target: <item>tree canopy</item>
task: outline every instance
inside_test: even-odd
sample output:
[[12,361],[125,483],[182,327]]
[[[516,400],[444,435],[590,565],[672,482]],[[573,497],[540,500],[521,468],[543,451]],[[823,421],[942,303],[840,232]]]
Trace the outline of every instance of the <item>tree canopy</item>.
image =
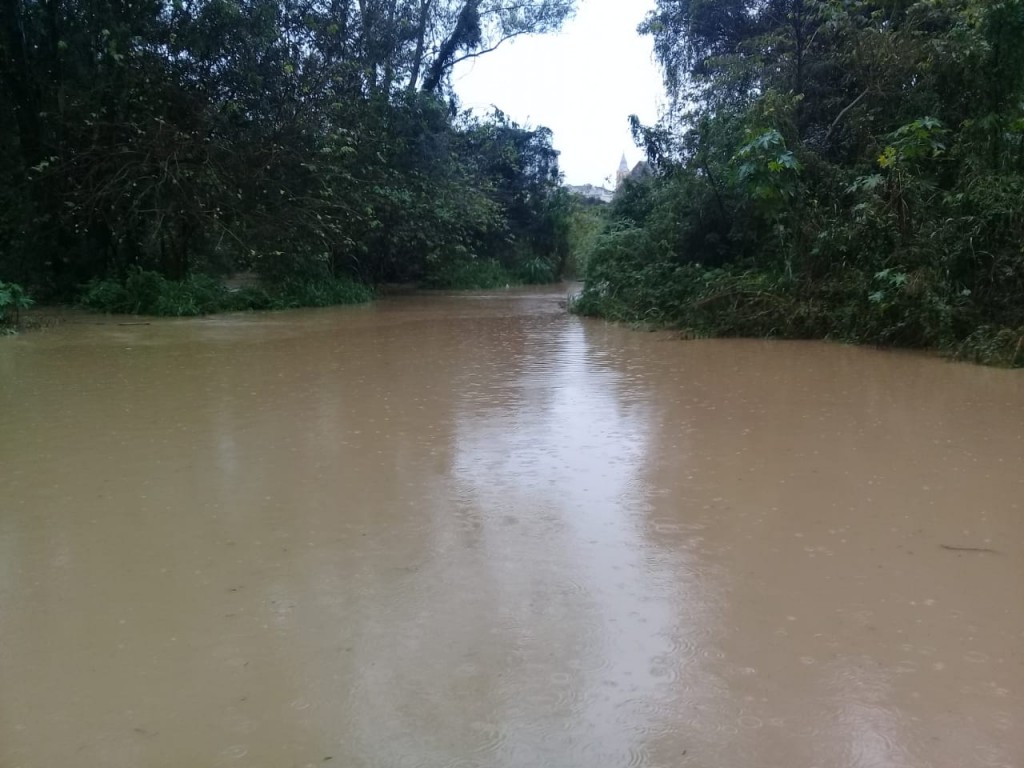
[[344,272],[368,281],[416,279],[448,260],[489,259],[515,269],[525,259],[541,259],[553,275],[561,257],[549,232],[560,217],[557,161],[547,130],[520,127],[498,113],[481,119],[459,113],[448,80],[453,66],[468,57],[481,55],[517,35],[553,30],[573,11],[573,0],[140,0],[0,0],[0,277],[29,284],[43,296],[68,297],[90,278],[142,267],[179,280],[194,271],[256,270],[267,276]]

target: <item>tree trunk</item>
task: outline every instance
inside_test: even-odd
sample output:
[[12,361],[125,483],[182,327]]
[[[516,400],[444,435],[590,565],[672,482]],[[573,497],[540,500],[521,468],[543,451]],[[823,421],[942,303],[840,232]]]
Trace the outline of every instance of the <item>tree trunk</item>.
[[431,66],[424,80],[422,90],[427,93],[436,93],[443,79],[449,70],[456,53],[462,46],[471,44],[479,38],[480,28],[479,6],[482,0],[467,0],[460,12],[456,26],[449,37],[443,42],[437,57]]
[[43,152],[39,119],[39,105],[37,96],[32,86],[31,68],[29,60],[23,25],[21,4],[19,0],[0,0],[0,43],[7,54],[2,63],[4,84],[11,97],[19,134],[19,145],[26,169],[36,166],[43,158]]
[[427,27],[429,16],[431,0],[421,0],[417,28],[416,46],[414,54],[408,88],[411,91],[415,91],[419,79],[423,61]]

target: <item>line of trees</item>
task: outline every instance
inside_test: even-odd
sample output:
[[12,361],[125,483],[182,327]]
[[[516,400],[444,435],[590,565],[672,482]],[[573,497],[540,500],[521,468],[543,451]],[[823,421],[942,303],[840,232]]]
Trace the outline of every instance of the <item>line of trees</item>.
[[661,173],[654,182],[626,186],[610,212],[613,222],[592,251],[580,310],[613,318],[685,326],[702,333],[837,338],[874,343],[946,348],[975,359],[1024,365],[1024,0],[659,0],[640,31],[652,36],[672,105],[657,126],[634,125],[635,135]]
[[175,281],[193,274],[254,270],[270,280],[306,275],[348,275],[367,282],[441,279],[461,266],[483,262],[538,278],[557,275],[565,258],[566,201],[560,191],[557,159],[548,130],[522,128],[498,112],[481,119],[458,111],[449,84],[452,68],[519,35],[554,30],[574,11],[572,0],[203,0],[0,0],[0,279],[22,283],[42,297],[69,298],[88,280],[146,269]]

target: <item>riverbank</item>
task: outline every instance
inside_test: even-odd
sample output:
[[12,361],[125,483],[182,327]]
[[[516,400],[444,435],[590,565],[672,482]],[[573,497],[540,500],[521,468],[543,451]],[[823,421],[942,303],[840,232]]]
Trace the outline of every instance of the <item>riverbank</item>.
[[[257,277],[249,274],[235,275],[213,286],[203,277],[182,284],[167,280],[156,284],[165,289],[155,299],[146,297],[137,289],[127,289],[120,282],[94,290],[102,299],[91,306],[84,302],[76,304],[36,304],[20,312],[17,323],[2,328],[11,333],[40,331],[66,324],[89,324],[107,326],[142,326],[164,319],[213,316],[242,312],[268,312],[363,304],[382,299],[420,296],[435,297],[493,291],[491,288],[426,286],[414,283],[386,283],[371,287],[343,280],[336,291],[322,290],[308,284],[290,293],[278,293],[276,302],[265,299],[274,292],[262,287]],[[567,297],[578,291],[579,284],[570,282],[531,285],[518,282],[500,286],[496,291],[497,295],[507,292],[513,295],[524,290],[562,290]],[[157,311],[133,311],[136,307],[144,308],[155,305]],[[559,300],[558,306],[565,309],[569,302],[568,298]],[[227,294],[227,301],[219,300]]]

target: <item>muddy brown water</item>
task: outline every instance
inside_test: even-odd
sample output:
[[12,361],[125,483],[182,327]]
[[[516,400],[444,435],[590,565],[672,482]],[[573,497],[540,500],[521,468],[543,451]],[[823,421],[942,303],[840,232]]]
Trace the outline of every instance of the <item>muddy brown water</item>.
[[815,343],[675,340],[566,316],[557,291],[492,295],[400,296],[369,307],[121,325],[97,317],[0,342],[0,767],[146,768],[335,766],[395,768],[697,766],[709,768],[1024,767],[1024,374],[948,363],[923,356]]

